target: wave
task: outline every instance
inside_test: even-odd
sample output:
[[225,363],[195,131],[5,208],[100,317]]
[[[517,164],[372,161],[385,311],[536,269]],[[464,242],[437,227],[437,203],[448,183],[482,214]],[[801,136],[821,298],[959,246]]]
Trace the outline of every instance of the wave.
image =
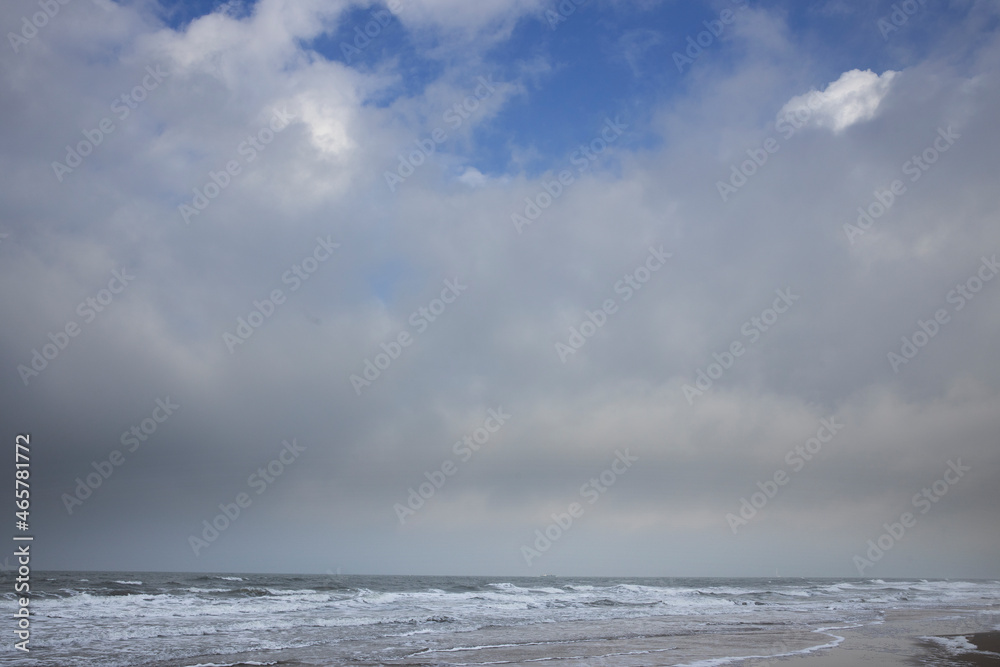
[[498,582],[496,583],[490,583],[486,585],[490,588],[493,588],[501,590],[526,590],[519,587],[509,582]]
[[919,639],[933,644],[944,651],[950,657],[956,657],[962,655],[986,656],[994,659],[1000,658],[1000,654],[991,651],[983,650],[970,641],[969,636],[961,635],[954,636],[922,636],[917,639]]
[[242,587],[235,589],[226,591],[227,594],[245,597],[262,597],[274,594],[267,588],[250,587]]

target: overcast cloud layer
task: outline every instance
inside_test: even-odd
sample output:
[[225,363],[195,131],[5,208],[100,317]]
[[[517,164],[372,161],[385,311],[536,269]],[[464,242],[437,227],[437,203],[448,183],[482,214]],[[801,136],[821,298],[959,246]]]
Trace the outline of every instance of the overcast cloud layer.
[[[1000,495],[1000,304],[997,157],[1000,153],[1000,11],[992,1],[914,2],[894,18],[890,2],[562,2],[537,0],[262,1],[211,7],[73,0],[30,31],[37,1],[4,4],[0,149],[0,387],[4,440],[30,432],[34,565],[51,569],[595,575],[859,575],[858,557],[907,511],[914,520],[863,576],[996,577]],[[577,502],[574,523],[538,538]],[[249,501],[231,521],[216,516],[240,496]],[[2,497],[13,495],[13,468],[0,478]]]

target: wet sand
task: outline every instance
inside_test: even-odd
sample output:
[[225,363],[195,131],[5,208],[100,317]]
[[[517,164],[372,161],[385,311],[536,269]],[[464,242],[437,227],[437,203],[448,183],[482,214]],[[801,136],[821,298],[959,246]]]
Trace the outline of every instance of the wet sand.
[[[959,657],[924,637],[970,636],[980,650],[1000,650],[1000,633],[992,632],[982,619],[965,610],[909,610],[888,612],[856,626],[833,625],[813,632],[756,626],[736,631],[732,626],[714,631],[711,627],[694,634],[672,632],[668,617],[642,619],[639,623],[569,624],[524,628],[520,637],[496,636],[488,630],[462,635],[462,647],[446,647],[414,654],[384,664],[413,665],[484,664],[533,665],[541,661],[553,665],[680,666],[713,667],[717,665],[807,667],[843,667],[876,665],[912,667],[916,665],[1000,665],[1000,656],[973,654]],[[989,619],[1000,622],[1000,612]]]
[[[913,667],[917,665],[1000,665],[1000,632],[988,630],[982,618],[960,610],[912,611],[887,611],[882,623],[829,631],[845,638],[838,646],[818,651],[814,654],[745,663],[757,667],[770,664],[786,667],[847,667],[868,665]],[[958,654],[948,650],[928,637],[955,638],[970,637],[978,650],[998,652],[996,656],[972,653]],[[992,616],[992,621],[1000,621],[999,613]]]
[[[966,609],[908,610],[873,612],[864,620],[852,625],[833,623],[816,631],[790,627],[787,621],[774,622],[750,617],[740,622],[718,622],[706,616],[693,633],[691,616],[661,616],[624,620],[560,622],[516,627],[485,627],[475,631],[435,636],[423,650],[407,649],[398,638],[384,638],[377,647],[369,640],[346,640],[329,647],[315,646],[302,650],[231,655],[210,662],[229,664],[260,664],[262,660],[292,667],[366,667],[397,665],[429,667],[495,665],[537,667],[540,663],[554,667],[612,666],[617,667],[829,667],[906,666],[1000,666],[1000,632],[991,630],[1000,620],[1000,607],[994,613],[977,615]],[[374,660],[359,657],[375,648],[384,657]],[[975,651],[994,651],[997,655],[961,652],[964,645]],[[168,664],[188,667],[192,660]]]

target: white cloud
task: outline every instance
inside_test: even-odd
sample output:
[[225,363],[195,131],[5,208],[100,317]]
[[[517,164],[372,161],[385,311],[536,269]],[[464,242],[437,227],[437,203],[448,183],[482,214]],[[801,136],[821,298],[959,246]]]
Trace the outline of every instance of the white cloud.
[[346,123],[343,117],[351,110],[338,99],[323,99],[319,97],[319,91],[312,91],[301,95],[299,100],[301,119],[309,128],[311,138],[315,146],[323,152],[334,156],[355,148],[355,143],[347,134]]
[[778,118],[797,118],[801,124],[830,129],[835,132],[839,132],[857,123],[871,120],[876,114],[882,101],[888,93],[892,83],[898,72],[888,70],[879,76],[870,70],[854,69],[843,73],[837,80],[829,84],[823,92],[813,90],[806,94],[793,97],[779,111]]
[[487,179],[480,171],[473,167],[468,167],[458,179],[462,183],[471,187],[481,187],[487,183]]

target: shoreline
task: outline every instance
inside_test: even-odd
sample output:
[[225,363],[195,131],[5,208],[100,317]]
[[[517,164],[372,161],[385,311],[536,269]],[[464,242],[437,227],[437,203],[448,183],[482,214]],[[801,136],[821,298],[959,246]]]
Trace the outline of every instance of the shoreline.
[[[949,661],[953,664],[962,664],[978,666],[1000,665],[1000,632],[976,617],[967,608],[929,610],[887,610],[882,621],[857,626],[822,629],[827,633],[845,638],[835,646],[796,655],[744,662],[755,667],[776,664],[791,667],[840,667],[858,665],[902,666],[911,667],[916,664],[935,664],[929,661]],[[991,614],[993,622],[1000,621],[1000,614]]]
[[[462,637],[461,647],[439,647],[381,662],[386,665],[479,664],[534,665],[540,660],[577,667],[596,664],[613,664],[619,667],[724,667],[728,666],[753,667],[847,667],[870,665],[912,667],[919,664],[975,665],[1000,665],[1000,632],[993,629],[1000,618],[1000,610],[986,613],[967,607],[942,607],[931,609],[889,609],[863,621],[823,626],[810,631],[757,628],[748,632],[732,628],[718,633],[674,633],[668,629],[670,617],[652,617],[632,622],[630,636],[622,636],[620,621],[568,623],[524,631],[532,636],[509,642],[497,641],[490,630],[482,630]],[[996,655],[985,653],[961,653],[966,637],[975,642],[970,651],[997,651]],[[463,657],[455,662],[456,651]]]

